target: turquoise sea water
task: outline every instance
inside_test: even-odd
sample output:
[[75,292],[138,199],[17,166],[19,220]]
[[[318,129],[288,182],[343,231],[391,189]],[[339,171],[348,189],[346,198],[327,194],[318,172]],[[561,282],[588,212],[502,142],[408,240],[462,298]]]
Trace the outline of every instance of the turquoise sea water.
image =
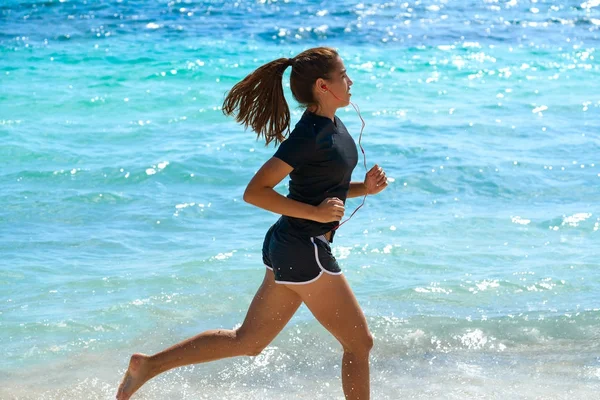
[[[600,389],[600,66],[596,49],[600,42],[600,1],[414,1],[400,2],[234,1],[4,1],[0,5],[0,340],[4,352],[0,366],[0,399],[111,399],[132,351],[152,353],[203,330],[238,326],[264,274],[260,253],[264,233],[277,216],[243,203],[242,194],[251,176],[274,153],[219,110],[226,91],[251,71],[274,58],[292,56],[309,47],[324,45],[338,48],[354,83],[353,100],[360,106],[366,125],[363,140],[369,166],[379,162],[393,180],[386,191],[372,198],[337,234],[333,249],[366,314],[376,340],[372,356],[373,399],[595,399]],[[303,306],[287,327],[259,357],[233,359],[176,370],[155,379],[140,391],[138,399],[341,399],[340,348]],[[357,139],[360,121],[351,107],[337,113]],[[289,95],[294,121],[302,114]],[[361,180],[365,173],[359,162],[354,179]],[[346,207],[351,211],[361,200],[353,199]]]

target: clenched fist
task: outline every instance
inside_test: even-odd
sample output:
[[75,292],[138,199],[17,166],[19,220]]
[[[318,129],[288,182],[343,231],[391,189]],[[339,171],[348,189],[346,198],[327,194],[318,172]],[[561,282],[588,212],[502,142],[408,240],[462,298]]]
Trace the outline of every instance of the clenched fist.
[[334,197],[330,197],[322,201],[316,208],[314,216],[314,220],[318,222],[325,223],[329,222],[340,221],[344,214],[345,209],[344,204],[339,198]]
[[386,188],[388,184],[387,182],[387,178],[383,169],[376,164],[373,168],[367,172],[364,182],[367,192],[367,194],[371,195],[376,194],[380,192]]

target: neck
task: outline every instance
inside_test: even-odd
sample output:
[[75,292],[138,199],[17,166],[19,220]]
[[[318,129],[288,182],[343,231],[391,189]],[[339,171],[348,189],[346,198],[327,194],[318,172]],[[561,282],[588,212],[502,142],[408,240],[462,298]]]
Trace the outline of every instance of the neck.
[[321,105],[315,105],[307,108],[308,110],[309,111],[317,115],[325,117],[330,119],[335,122],[335,113],[337,109],[336,107],[329,107]]

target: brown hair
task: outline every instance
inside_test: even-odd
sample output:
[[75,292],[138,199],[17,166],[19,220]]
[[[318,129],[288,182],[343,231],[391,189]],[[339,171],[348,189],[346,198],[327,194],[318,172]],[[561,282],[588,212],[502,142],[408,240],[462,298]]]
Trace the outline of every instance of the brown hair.
[[277,145],[285,139],[284,130],[289,134],[290,122],[290,111],[283,92],[282,76],[288,66],[292,66],[290,85],[293,96],[303,107],[317,104],[312,89],[318,78],[329,79],[329,74],[333,69],[338,54],[333,48],[319,47],[306,50],[293,58],[280,58],[258,68],[234,86],[225,98],[222,108],[224,115],[235,115],[236,121],[243,124],[247,129],[248,125],[257,133],[257,137],[264,136],[267,145],[274,140]]

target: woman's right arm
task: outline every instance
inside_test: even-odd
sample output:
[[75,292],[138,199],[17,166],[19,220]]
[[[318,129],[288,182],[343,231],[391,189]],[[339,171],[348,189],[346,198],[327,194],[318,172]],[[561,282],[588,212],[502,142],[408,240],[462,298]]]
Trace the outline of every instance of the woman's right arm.
[[275,213],[292,217],[306,219],[324,223],[336,221],[340,221],[344,213],[344,205],[342,201],[336,198],[327,198],[318,206],[314,206],[290,199],[278,193],[273,189],[288,175],[292,172],[293,168],[285,162],[275,157],[273,157],[262,166],[249,183],[244,193],[243,200],[256,206]]

